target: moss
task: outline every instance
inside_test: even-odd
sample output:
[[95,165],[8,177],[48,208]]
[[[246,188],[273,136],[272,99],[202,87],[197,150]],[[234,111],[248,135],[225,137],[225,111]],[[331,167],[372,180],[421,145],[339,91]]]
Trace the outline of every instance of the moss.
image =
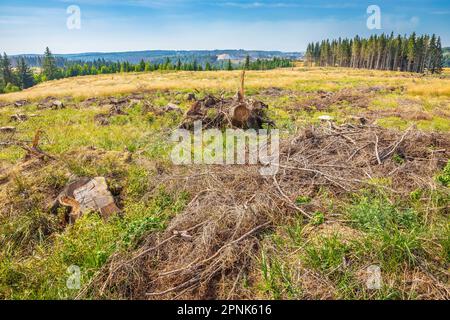
[[431,119],[433,120],[421,120],[417,122],[417,126],[419,130],[430,131],[450,132],[450,121],[448,118],[436,117],[436,116]]
[[436,116],[431,119],[433,120],[428,120],[408,121],[401,118],[393,116],[394,117],[387,117],[379,119],[375,122],[379,125],[386,128],[392,128],[401,130],[405,130],[413,124],[416,124],[418,129],[425,131],[429,131],[450,132],[450,122],[448,119]]
[[379,125],[386,128],[392,128],[400,130],[406,130],[409,126],[409,122],[399,117],[393,117],[395,116],[391,117],[387,117],[379,119],[375,123]]

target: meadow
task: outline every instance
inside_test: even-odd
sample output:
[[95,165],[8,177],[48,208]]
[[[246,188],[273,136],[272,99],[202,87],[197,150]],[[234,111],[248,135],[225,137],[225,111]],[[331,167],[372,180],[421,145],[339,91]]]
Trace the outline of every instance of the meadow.
[[[143,292],[152,288],[142,285],[152,268],[158,268],[158,257],[137,266],[130,263],[123,273],[130,276],[102,278],[119,261],[128,261],[167,232],[169,226],[188,213],[204,193],[186,180],[177,184],[170,180],[187,173],[174,166],[169,159],[171,130],[178,127],[184,115],[173,111],[159,113],[154,111],[175,103],[184,113],[193,104],[187,96],[193,92],[198,99],[211,95],[232,98],[239,85],[240,71],[189,72],[180,71],[118,74],[80,77],[46,82],[24,91],[0,95],[0,127],[14,126],[16,132],[0,133],[0,299],[149,298]],[[396,72],[298,66],[294,68],[247,72],[245,82],[246,96],[268,104],[268,115],[287,139],[299,135],[312,126],[324,126],[321,115],[331,116],[335,125],[367,125],[399,136],[411,129],[417,136],[417,146],[423,146],[434,158],[424,164],[430,171],[417,170],[417,183],[400,189],[401,182],[370,171],[370,184],[349,192],[339,192],[325,184],[312,190],[297,185],[288,196],[295,207],[311,212],[311,220],[296,214],[278,216],[271,211],[267,230],[252,235],[253,243],[227,251],[229,258],[247,254],[249,259],[239,258],[234,267],[227,266],[221,279],[202,280],[200,287],[175,290],[157,297],[168,298],[366,299],[449,299],[450,233],[449,206],[450,163],[447,150],[442,151],[437,144],[450,145],[450,72],[447,68],[442,75],[425,75]],[[62,189],[74,177],[104,176],[123,214],[106,221],[94,213],[85,215],[73,225],[64,224],[65,209],[52,214],[49,208]],[[118,99],[139,94],[139,99],[128,98],[125,113],[109,116],[107,125],[98,124],[97,115],[110,113],[110,105],[101,101],[110,97]],[[389,168],[400,172],[410,163],[420,163],[419,155],[410,156],[406,145],[404,153],[398,152],[389,155]],[[24,159],[27,152],[19,143],[30,144],[38,130],[42,132],[39,147],[52,158]],[[381,267],[382,286],[376,290],[366,287],[366,269],[372,264]],[[67,287],[68,268],[75,265],[81,268],[81,289],[74,290]],[[64,108],[43,108],[39,103],[49,97],[60,100]],[[437,140],[436,146],[423,144],[426,139]],[[204,181],[198,181],[206,190],[214,188]],[[240,180],[241,170],[228,173]],[[20,108],[11,104],[20,100],[26,100]],[[202,172],[199,168],[188,176],[194,177]],[[20,114],[26,117],[18,121],[13,117]],[[140,267],[143,274],[133,273],[134,269]],[[201,295],[201,285],[209,286]],[[202,237],[208,241],[206,230]]]
[[[45,82],[35,87],[16,93],[5,94],[0,97],[0,101],[13,101],[23,99],[38,99],[50,96],[82,98],[105,95],[123,94],[145,90],[183,90],[188,91],[196,89],[201,90],[235,90],[240,71],[215,71],[199,72],[177,71],[162,71],[164,72],[131,73],[107,75],[87,76]],[[259,71],[247,71],[246,86],[249,90],[261,88],[279,87],[307,92],[319,89],[324,90],[337,90],[344,87],[353,87],[361,85],[401,85],[406,87],[411,95],[420,96],[440,96],[449,97],[450,93],[448,83],[450,79],[450,69],[444,69],[444,74],[424,77],[412,73],[340,68],[312,68],[297,67],[293,68]]]

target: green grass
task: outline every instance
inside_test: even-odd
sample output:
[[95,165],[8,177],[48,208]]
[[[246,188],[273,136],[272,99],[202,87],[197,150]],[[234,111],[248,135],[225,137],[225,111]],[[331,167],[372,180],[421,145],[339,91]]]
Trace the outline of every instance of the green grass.
[[419,218],[416,212],[410,209],[401,210],[391,203],[384,197],[380,195],[368,193],[369,194],[357,196],[353,204],[349,209],[349,216],[355,227],[367,232],[379,232],[385,230],[389,230],[397,227],[407,229],[411,229],[419,226]]
[[436,116],[429,120],[410,121],[394,116],[390,117],[380,118],[375,122],[379,125],[386,128],[391,128],[401,130],[405,130],[413,124],[416,124],[418,129],[423,131],[427,131],[450,132],[450,121],[446,118]]
[[[32,254],[28,256],[18,255],[16,251],[2,247],[0,269],[0,297],[11,299],[62,299],[73,298],[78,291],[67,288],[66,283],[69,275],[66,270],[73,265],[78,266],[81,271],[81,285],[86,284],[99,268],[103,266],[111,254],[115,252],[128,250],[137,246],[142,238],[149,233],[164,229],[170,218],[181,210],[186,203],[187,195],[182,193],[175,197],[160,189],[158,194],[148,202],[131,202],[124,207],[125,216],[121,217],[116,217],[107,222],[103,220],[96,214],[88,214],[77,220],[76,224],[59,233],[51,235],[41,233],[41,237],[37,240]],[[22,225],[22,229],[14,231],[26,230],[26,232],[36,232],[34,227],[27,225]],[[27,221],[38,221],[37,217],[33,216]]]
[[422,242],[418,239],[424,232],[424,223],[416,211],[410,208],[401,208],[391,202],[383,195],[369,193],[356,198],[353,204],[349,207],[348,211],[349,217],[352,221],[353,226],[367,233],[365,246],[371,249],[386,270],[394,270],[404,263],[414,264],[418,255],[422,253]]
[[262,280],[260,284],[260,290],[271,299],[279,300],[280,299],[296,299],[301,297],[301,287],[295,281],[295,274],[291,268],[283,261],[277,258],[276,256],[267,254],[263,250],[261,254],[260,269],[261,267]]
[[448,187],[450,186],[450,160],[449,160],[446,165],[442,172],[438,176],[437,174],[436,180],[443,185],[443,186]]
[[349,245],[346,244],[340,240],[337,234],[327,237],[321,237],[317,239],[317,243],[311,244],[307,246],[306,245],[304,259],[307,266],[321,271],[322,272],[330,272],[334,271],[341,266],[347,253],[348,253],[350,249]]

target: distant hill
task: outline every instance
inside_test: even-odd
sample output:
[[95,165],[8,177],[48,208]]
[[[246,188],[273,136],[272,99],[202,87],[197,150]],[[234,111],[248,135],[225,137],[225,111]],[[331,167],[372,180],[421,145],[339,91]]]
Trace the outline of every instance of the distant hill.
[[[200,64],[208,63],[217,64],[229,59],[236,61],[243,61],[248,54],[252,60],[261,59],[270,59],[274,57],[278,57],[292,59],[297,59],[303,57],[303,53],[297,52],[265,51],[249,50],[193,50],[189,51],[157,50],[150,50],[148,51],[112,52],[107,53],[97,52],[73,54],[55,54],[58,60],[58,64],[62,65],[67,61],[76,61],[91,62],[99,59],[112,62],[121,61],[126,61],[135,64],[142,60],[154,63],[162,63],[168,58],[175,62],[179,59],[183,62],[192,62],[195,60]],[[23,56],[31,66],[39,66],[42,55],[36,54],[21,55],[11,56],[14,64],[17,58]]]

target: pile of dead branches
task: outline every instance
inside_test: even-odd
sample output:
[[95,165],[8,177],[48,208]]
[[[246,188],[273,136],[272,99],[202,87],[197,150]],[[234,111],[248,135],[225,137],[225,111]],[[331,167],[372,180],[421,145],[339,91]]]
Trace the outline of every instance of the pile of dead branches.
[[[375,188],[376,180],[389,179],[391,183],[384,185],[377,184],[376,188],[385,188],[401,197],[421,187],[437,187],[433,175],[444,166],[450,155],[450,135],[417,132],[413,127],[404,132],[394,131],[372,126],[336,125],[329,123],[301,131],[295,136],[282,142],[279,170],[275,176],[264,177],[259,174],[258,166],[204,166],[178,167],[155,178],[155,186],[164,185],[167,190],[187,190],[193,197],[183,212],[177,215],[164,232],[149,235],[140,248],[126,255],[120,254],[113,256],[105,266],[81,292],[79,298],[89,293],[89,296],[137,299],[183,299],[237,298],[242,297],[240,282],[253,266],[264,232],[293,216],[303,216],[306,222],[322,204],[313,199],[324,187],[331,196],[345,197],[363,189]],[[296,199],[301,195],[306,195],[314,200],[308,205],[297,204]]]
[[391,92],[404,89],[400,87],[372,86],[374,87],[354,88],[346,88],[336,91],[326,91],[320,90],[314,93],[306,94],[304,97],[304,101],[295,107],[307,110],[311,110],[328,111],[331,107],[345,104],[349,104],[354,107],[365,109],[369,107],[371,99],[373,99],[378,92]]

